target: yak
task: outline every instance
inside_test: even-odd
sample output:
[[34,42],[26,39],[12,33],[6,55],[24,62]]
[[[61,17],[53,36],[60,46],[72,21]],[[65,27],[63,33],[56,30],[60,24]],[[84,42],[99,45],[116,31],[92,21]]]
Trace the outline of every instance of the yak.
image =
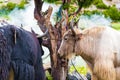
[[120,80],[120,75],[119,77],[120,71],[120,32],[110,27],[98,26],[94,27],[92,27],[81,30],[77,28],[72,28],[65,32],[59,49],[58,50],[58,55],[61,59],[68,60],[74,55],[78,55],[82,57],[86,62],[91,69],[92,73],[92,80]]
[[43,40],[39,38],[39,42],[35,34],[27,31],[20,28],[17,28],[16,26],[8,24],[9,25],[3,25],[3,27],[0,27],[0,80],[45,80],[45,74],[42,63],[42,59],[41,57],[44,52],[41,45],[42,41]]

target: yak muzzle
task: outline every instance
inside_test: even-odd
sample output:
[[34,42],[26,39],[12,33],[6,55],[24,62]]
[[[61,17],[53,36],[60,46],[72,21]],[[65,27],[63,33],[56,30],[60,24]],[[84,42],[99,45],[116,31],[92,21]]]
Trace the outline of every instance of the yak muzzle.
[[58,57],[60,61],[60,63],[62,67],[66,67],[68,64],[68,59],[64,57],[66,56],[59,54],[61,53],[58,53]]

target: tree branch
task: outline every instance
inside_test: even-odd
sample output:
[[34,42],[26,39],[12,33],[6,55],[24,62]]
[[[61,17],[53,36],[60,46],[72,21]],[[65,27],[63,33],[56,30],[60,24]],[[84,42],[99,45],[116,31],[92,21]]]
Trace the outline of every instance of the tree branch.
[[42,17],[41,13],[40,13],[42,9],[43,1],[41,0],[34,0],[35,7],[34,11],[34,15],[35,19],[41,22],[41,17]]
[[[69,17],[73,15],[75,15],[75,16],[80,13],[81,9],[82,9],[82,5],[79,5],[79,7],[77,11],[69,15]],[[76,1],[80,2],[82,1],[78,0]]]

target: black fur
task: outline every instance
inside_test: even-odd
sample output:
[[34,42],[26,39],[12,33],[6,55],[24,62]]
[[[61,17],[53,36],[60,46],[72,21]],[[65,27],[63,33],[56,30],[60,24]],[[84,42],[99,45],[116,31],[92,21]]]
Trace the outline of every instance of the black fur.
[[[3,67],[7,68],[7,69],[2,73],[7,74],[5,78],[4,76],[4,79],[1,78],[1,76],[0,76],[0,80],[8,80],[7,78],[8,74],[8,69],[10,69],[11,66],[13,70],[15,75],[14,80],[45,80],[45,75],[44,70],[42,65],[42,61],[41,57],[43,53],[44,53],[42,47],[41,48],[42,39],[40,43],[38,41],[35,35],[35,34],[29,32],[22,29],[20,29],[12,25],[7,25],[0,28],[0,33],[1,35],[2,33],[6,40],[4,41],[6,41],[5,48],[7,50],[3,52],[6,54],[3,54],[8,57],[4,58],[4,55],[2,59],[6,59],[7,63],[4,63],[9,65],[3,65],[5,64],[0,62],[0,68]],[[0,45],[0,49],[3,49],[4,50],[3,46]],[[3,55],[2,52],[0,52],[0,58],[2,57],[1,55]],[[0,36],[0,40],[4,38],[1,38],[1,36]],[[4,66],[1,66],[2,65]],[[1,75],[1,72],[0,74]]]
[[10,66],[10,60],[11,62],[10,55],[10,54],[7,50],[7,44],[6,39],[2,31],[0,29],[0,80],[7,80],[8,78]]

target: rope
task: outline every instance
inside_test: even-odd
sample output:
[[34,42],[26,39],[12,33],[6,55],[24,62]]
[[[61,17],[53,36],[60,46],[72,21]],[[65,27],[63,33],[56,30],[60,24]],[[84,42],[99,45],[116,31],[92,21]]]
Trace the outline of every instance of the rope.
[[[74,64],[72,60],[71,61],[72,65],[77,73],[78,73],[79,77],[83,80],[85,80],[79,73]],[[88,80],[87,77],[86,80]]]

